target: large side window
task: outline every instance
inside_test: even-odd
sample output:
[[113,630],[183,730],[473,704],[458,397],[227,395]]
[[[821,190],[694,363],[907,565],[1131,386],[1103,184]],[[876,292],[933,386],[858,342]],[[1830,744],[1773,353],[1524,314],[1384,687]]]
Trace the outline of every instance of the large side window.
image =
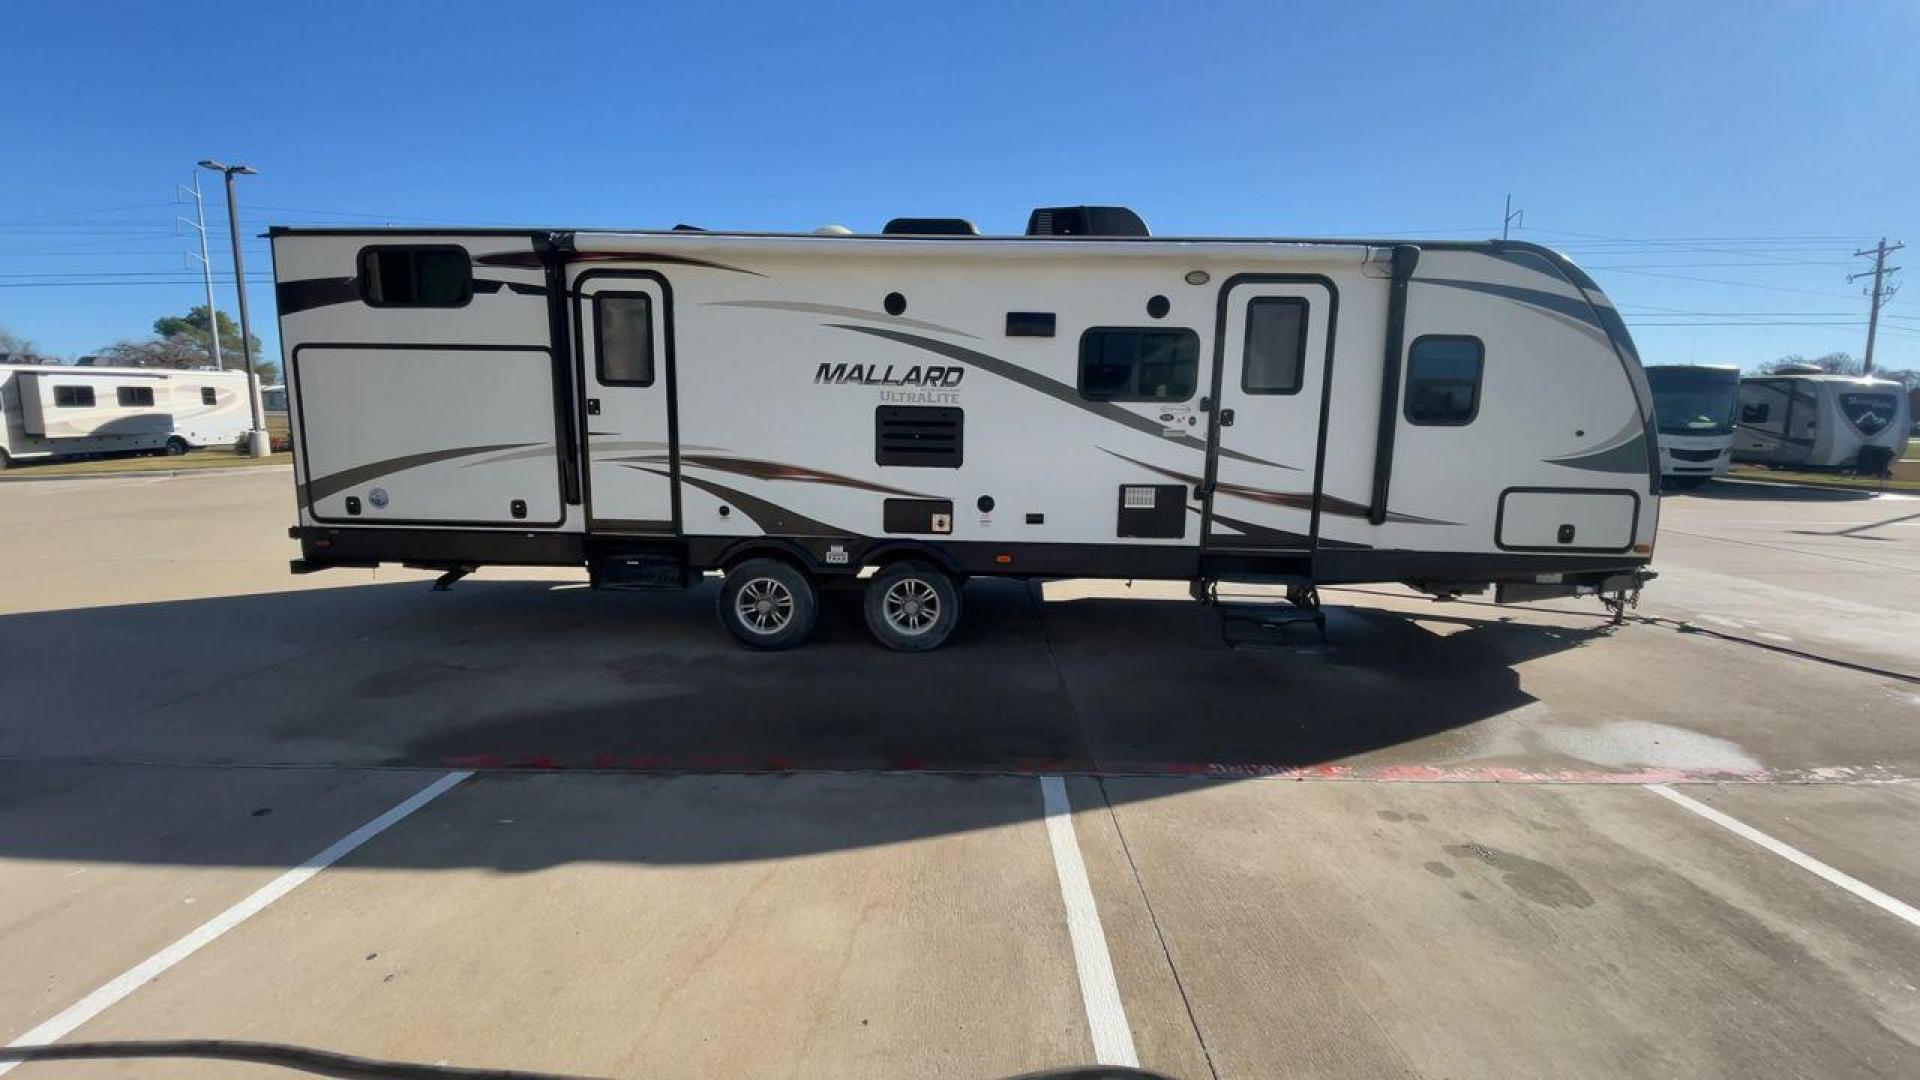
[[1199,348],[1198,336],[1189,329],[1128,328],[1100,327],[1087,330],[1080,340],[1078,390],[1084,398],[1103,401],[1184,401],[1192,396],[1197,385]]
[[55,397],[55,406],[61,408],[86,408],[95,406],[95,392],[92,386],[59,385],[54,387]]
[[1741,422],[1747,424],[1759,424],[1764,423],[1768,420],[1770,413],[1770,403],[1764,402],[1749,402],[1742,405],[1741,416]]
[[473,289],[471,264],[466,250],[456,246],[378,246],[363,249],[360,254],[358,280],[361,295],[367,304],[378,307],[461,307],[471,300]]
[[1242,389],[1249,394],[1295,394],[1301,390],[1309,307],[1306,299],[1293,297],[1256,297],[1248,302],[1245,335],[1245,353],[1242,370]]
[[149,387],[137,387],[123,386],[116,388],[116,396],[117,404],[122,407],[151,407],[154,403],[154,390]]
[[1477,414],[1484,362],[1484,346],[1477,337],[1451,335],[1430,335],[1416,339],[1410,348],[1405,399],[1405,417],[1413,425],[1458,426],[1469,424]]
[[602,293],[594,296],[593,305],[598,378],[602,384],[648,386],[654,382],[654,368],[651,296],[641,293]]

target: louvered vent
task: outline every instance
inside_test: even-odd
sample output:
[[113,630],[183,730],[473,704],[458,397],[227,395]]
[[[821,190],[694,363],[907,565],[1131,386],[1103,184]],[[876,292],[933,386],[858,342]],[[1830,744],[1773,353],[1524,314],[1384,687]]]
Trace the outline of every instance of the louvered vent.
[[883,466],[901,466],[957,468],[962,464],[964,413],[961,408],[922,406],[879,406],[876,411],[876,462]]

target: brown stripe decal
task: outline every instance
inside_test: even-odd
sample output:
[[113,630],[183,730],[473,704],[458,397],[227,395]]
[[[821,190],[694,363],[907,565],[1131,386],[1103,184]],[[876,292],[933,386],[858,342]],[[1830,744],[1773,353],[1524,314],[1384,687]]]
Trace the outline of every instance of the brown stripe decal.
[[[756,276],[767,276],[758,272],[694,257],[653,252],[574,251],[565,254],[568,263],[627,262],[670,264],[712,269]],[[544,266],[540,253],[529,250],[504,252],[475,256],[474,262],[482,265],[511,267],[540,268]]]
[[[1215,489],[1226,494],[1251,501],[1306,511],[1312,510],[1314,500],[1309,493],[1283,492],[1218,481]],[[1365,518],[1369,512],[1364,505],[1322,494],[1319,501],[1321,511],[1339,516]],[[1153,465],[1102,447],[1103,452],[1163,476],[1197,485],[1199,478]],[[1401,523],[1455,525],[1459,523],[1390,512],[1387,520]],[[1228,520],[1216,514],[1223,521]]]
[[313,480],[303,487],[302,501],[309,503],[391,473],[451,459],[501,450],[511,450],[537,445],[533,443],[516,443],[465,447],[437,450],[391,458],[347,469]]
[[[724,500],[737,507],[766,534],[777,536],[826,536],[846,537],[859,535],[807,517],[752,495],[706,480],[682,474],[681,481]],[[624,466],[671,479],[667,471],[640,465],[629,464]]]

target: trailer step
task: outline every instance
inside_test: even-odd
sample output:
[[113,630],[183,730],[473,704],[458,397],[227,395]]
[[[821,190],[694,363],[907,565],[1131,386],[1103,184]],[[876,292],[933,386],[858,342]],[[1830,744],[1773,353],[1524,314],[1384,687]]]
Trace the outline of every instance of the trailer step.
[[605,557],[593,563],[591,578],[594,588],[634,590],[677,589],[687,586],[687,573],[684,561],[675,555],[635,553]]
[[1274,603],[1232,601],[1215,603],[1221,622],[1222,638],[1230,648],[1286,648],[1327,643],[1324,613],[1317,606],[1303,607],[1284,602]]

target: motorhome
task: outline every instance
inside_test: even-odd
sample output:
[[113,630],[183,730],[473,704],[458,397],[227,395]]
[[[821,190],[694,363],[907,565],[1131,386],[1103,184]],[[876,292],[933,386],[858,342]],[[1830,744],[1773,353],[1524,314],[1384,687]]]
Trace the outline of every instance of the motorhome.
[[1871,475],[1887,473],[1904,450],[1911,425],[1905,386],[1894,381],[1829,374],[1812,368],[1791,368],[1741,379],[1738,418],[1733,447],[1734,460],[1776,467],[1840,469]]
[[1024,236],[982,236],[958,219],[899,219],[875,235],[516,229],[426,230],[274,227],[270,232],[296,456],[298,572],[394,562],[443,571],[442,586],[483,564],[581,566],[599,588],[681,587],[717,571],[720,621],[749,647],[788,648],[808,636],[823,588],[861,588],[868,626],[884,645],[911,652],[939,645],[960,619],[961,583],[980,575],[1184,580],[1209,603],[1234,581],[1277,583],[1300,609],[1316,613],[1318,584],[1399,581],[1442,597],[1492,588],[1501,602],[1597,592],[1617,603],[1651,574],[1659,479],[1652,396],[1621,318],[1594,281],[1555,251],[1520,242],[1155,238],[1125,209],[1036,210]]
[[66,457],[138,452],[182,454],[193,448],[233,445],[247,433],[250,415],[246,376],[240,372],[49,365],[0,365],[0,468],[18,462]]
[[1654,401],[1663,487],[1670,491],[1696,488],[1716,476],[1724,475],[1730,466],[1735,408],[1739,394],[1740,371],[1734,367],[1679,365],[1658,365],[1645,368]]

